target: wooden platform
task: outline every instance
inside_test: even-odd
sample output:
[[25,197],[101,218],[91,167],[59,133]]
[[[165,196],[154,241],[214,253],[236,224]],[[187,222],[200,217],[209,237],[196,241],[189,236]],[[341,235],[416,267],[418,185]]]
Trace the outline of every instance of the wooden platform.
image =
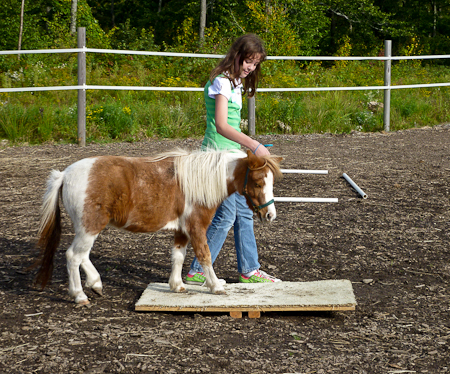
[[226,295],[215,295],[210,293],[208,288],[203,286],[193,286],[187,285],[187,293],[175,293],[170,291],[168,283],[150,283],[134,307],[136,311],[216,312],[226,312],[236,318],[241,318],[243,312],[248,312],[249,318],[259,318],[261,312],[276,311],[349,311],[355,309],[356,303],[351,282],[347,280],[325,280],[310,282],[280,282],[268,284],[253,284],[231,283],[225,285]]

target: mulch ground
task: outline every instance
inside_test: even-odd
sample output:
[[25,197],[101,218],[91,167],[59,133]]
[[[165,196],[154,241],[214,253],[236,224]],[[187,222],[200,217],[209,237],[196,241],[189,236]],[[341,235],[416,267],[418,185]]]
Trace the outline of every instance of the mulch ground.
[[[33,287],[34,272],[24,270],[36,259],[35,245],[40,205],[50,169],[63,169],[78,159],[99,154],[138,156],[151,155],[180,146],[189,149],[199,147],[200,139],[190,139],[175,141],[157,140],[138,143],[96,144],[81,148],[75,145],[0,146],[0,343],[0,372],[5,373],[388,373],[446,373],[450,371],[450,295],[449,291],[450,269],[449,227],[450,215],[450,125],[442,125],[432,128],[386,133],[369,134],[288,136],[284,135],[257,137],[261,142],[274,144],[271,152],[285,157],[282,168],[329,170],[329,175],[286,175],[275,187],[276,196],[319,197],[336,197],[339,203],[277,203],[277,221],[268,226],[254,222],[262,269],[286,281],[308,281],[328,279],[350,279],[358,304],[354,312],[289,312],[263,313],[259,319],[235,319],[224,313],[191,313],[135,312],[134,305],[149,282],[168,282],[172,233],[134,234],[108,229],[101,232],[90,257],[102,276],[105,296],[99,297],[87,290],[92,303],[86,307],[76,306],[68,296],[64,253],[73,238],[70,222],[63,211],[63,238],[56,258],[52,284],[42,291]],[[231,233],[214,267],[218,276],[232,283],[238,280],[233,242]],[[341,176],[345,171],[369,196],[363,200]],[[183,270],[187,272],[193,254],[190,250]]]

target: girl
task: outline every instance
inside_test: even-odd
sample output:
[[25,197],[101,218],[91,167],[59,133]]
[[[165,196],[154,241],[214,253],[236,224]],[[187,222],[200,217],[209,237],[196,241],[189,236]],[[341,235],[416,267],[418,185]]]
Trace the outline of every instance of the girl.
[[[226,56],[212,72],[204,90],[204,95],[207,114],[207,126],[204,140],[202,144],[202,148],[227,149],[239,149],[243,146],[247,147],[258,156],[270,155],[269,151],[257,141],[242,133],[240,128],[242,101],[242,92],[250,97],[254,96],[260,73],[260,63],[265,60],[266,54],[262,42],[256,35],[248,34],[240,37],[234,42]],[[236,192],[220,205],[207,231],[207,239],[211,254],[212,264],[217,257],[231,227],[234,226],[234,233],[238,270],[240,274],[239,281],[245,283],[268,282],[278,282],[279,280],[260,270],[256,242],[253,230],[253,212],[249,208],[244,197]],[[202,285],[206,282],[201,266],[195,257],[185,283]]]

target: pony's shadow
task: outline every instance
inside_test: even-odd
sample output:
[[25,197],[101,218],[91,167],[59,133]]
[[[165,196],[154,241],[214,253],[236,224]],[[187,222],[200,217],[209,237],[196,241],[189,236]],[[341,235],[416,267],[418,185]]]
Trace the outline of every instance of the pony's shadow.
[[[66,267],[65,250],[70,244],[70,240],[61,240],[60,248],[55,254],[52,280],[43,291],[39,285],[34,284],[37,268],[32,267],[39,256],[39,251],[36,247],[36,242],[31,240],[25,241],[0,237],[0,250],[4,259],[0,264],[0,291],[7,294],[40,296],[46,298],[50,301],[74,303],[67,298],[68,277]],[[135,258],[124,265],[122,259],[111,256],[102,257],[100,253],[92,253],[90,257],[101,276],[105,286],[117,289],[126,289],[141,294],[149,282],[167,282],[171,269],[170,263],[164,264],[154,261],[147,257],[140,259]],[[58,288],[60,283],[66,285],[61,289],[64,293],[59,296],[60,292],[54,290]],[[85,276],[81,270],[82,278]],[[51,292],[46,292],[47,287]]]
[[35,243],[31,241],[26,241],[1,237],[0,238],[0,247],[2,254],[2,261],[0,264],[0,290],[6,293],[21,295],[36,290],[33,286],[34,272],[29,268],[33,263],[39,253],[35,250]]

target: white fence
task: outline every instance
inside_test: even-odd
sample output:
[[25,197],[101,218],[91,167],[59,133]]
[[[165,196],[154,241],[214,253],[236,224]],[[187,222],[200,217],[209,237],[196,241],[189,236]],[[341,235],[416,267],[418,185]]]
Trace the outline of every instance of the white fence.
[[[199,92],[203,91],[203,87],[166,87],[130,86],[88,85],[86,81],[86,53],[118,54],[156,56],[200,58],[210,58],[219,59],[225,56],[214,54],[199,54],[164,52],[98,49],[86,47],[86,37],[85,28],[78,28],[77,42],[78,48],[69,49],[27,50],[0,51],[0,55],[40,54],[57,53],[78,53],[78,85],[66,86],[40,87],[0,88],[0,92],[28,92],[62,90],[78,90],[78,142],[80,146],[85,146],[86,106],[86,90],[135,90],[158,91],[190,91]],[[442,59],[450,58],[450,55],[401,56],[391,56],[392,41],[386,40],[385,45],[385,56],[371,57],[301,56],[268,56],[266,60],[290,60],[313,61],[353,61],[372,60],[385,61],[384,86],[330,87],[309,87],[287,88],[258,88],[258,92],[296,92],[329,91],[372,90],[384,90],[384,111],[383,118],[385,131],[390,131],[390,92],[394,89],[407,89],[431,87],[450,86],[450,82],[426,84],[402,85],[391,86],[391,60],[409,60]],[[255,135],[255,98],[248,99],[248,109],[249,131],[250,135]]]

